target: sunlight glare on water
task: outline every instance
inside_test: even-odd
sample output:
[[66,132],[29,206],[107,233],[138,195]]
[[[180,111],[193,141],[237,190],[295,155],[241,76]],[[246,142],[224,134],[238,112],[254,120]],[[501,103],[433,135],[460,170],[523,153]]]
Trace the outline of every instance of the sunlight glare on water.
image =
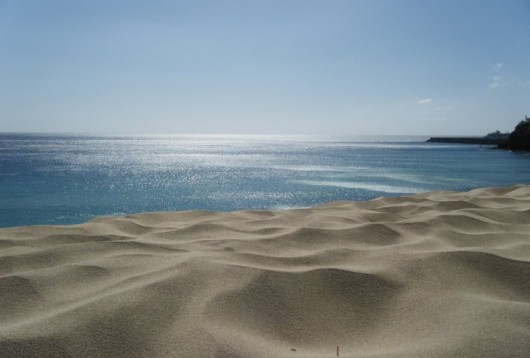
[[485,146],[425,143],[423,137],[360,137],[352,138],[293,136],[79,136],[0,134],[0,226],[77,223],[99,216],[152,211],[266,209],[307,207],[335,200],[369,200],[383,195],[392,196],[435,190],[464,190],[486,186],[501,186],[530,182],[530,156],[522,154],[492,150]]

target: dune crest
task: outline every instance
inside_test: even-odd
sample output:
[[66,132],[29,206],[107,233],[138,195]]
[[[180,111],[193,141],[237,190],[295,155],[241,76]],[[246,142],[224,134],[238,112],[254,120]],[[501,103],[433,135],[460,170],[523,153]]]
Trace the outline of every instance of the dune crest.
[[528,357],[530,347],[530,186],[521,185],[508,188],[486,188],[463,192],[434,192],[396,198],[381,198],[366,202],[335,202],[312,208],[280,211],[198,212],[166,212],[101,218],[79,225],[0,228],[0,357],[335,357],[340,346],[340,357]]

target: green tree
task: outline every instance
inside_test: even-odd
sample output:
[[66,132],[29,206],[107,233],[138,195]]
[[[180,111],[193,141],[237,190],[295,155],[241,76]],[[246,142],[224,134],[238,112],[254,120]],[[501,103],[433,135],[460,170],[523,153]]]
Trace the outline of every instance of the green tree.
[[515,150],[521,150],[530,151],[530,122],[523,120],[516,126],[514,130],[510,135],[508,139],[509,143],[508,145],[510,149]]

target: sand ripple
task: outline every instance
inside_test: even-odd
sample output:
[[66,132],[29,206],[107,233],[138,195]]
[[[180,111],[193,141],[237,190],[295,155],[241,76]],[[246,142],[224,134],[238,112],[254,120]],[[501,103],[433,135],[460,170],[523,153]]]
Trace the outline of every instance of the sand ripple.
[[245,211],[226,213],[195,212],[155,213],[97,219],[80,225],[7,228],[0,231],[0,357],[334,357],[339,345],[341,357],[529,357],[530,349],[530,185],[507,188],[489,188],[463,192],[436,192],[398,198],[382,198],[367,202],[336,202],[313,208],[284,211]]

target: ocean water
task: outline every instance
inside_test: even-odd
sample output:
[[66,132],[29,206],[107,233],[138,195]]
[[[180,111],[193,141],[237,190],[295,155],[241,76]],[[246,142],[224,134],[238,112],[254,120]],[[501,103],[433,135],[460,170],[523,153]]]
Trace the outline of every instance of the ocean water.
[[465,190],[488,186],[507,186],[520,183],[530,183],[530,155],[494,150],[487,146],[425,143],[425,137],[366,137],[334,138],[295,136],[87,136],[0,134],[0,227],[43,224],[67,224],[84,222],[98,216],[155,211],[194,210],[280,209],[305,207],[336,200],[369,200],[381,196],[396,196],[435,190]]

